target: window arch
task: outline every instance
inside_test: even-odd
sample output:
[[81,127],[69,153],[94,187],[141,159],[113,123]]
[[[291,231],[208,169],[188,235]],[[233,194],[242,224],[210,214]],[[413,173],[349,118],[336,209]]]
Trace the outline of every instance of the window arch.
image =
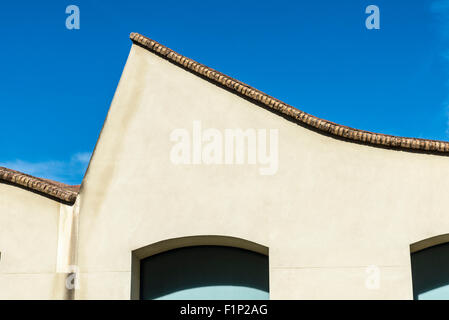
[[217,236],[199,236],[167,240],[133,251],[133,272],[132,299],[225,299],[269,299],[269,293],[268,248],[242,239]]
[[436,300],[440,299],[449,300],[449,235],[445,234],[420,241],[411,245],[411,259],[413,290],[413,298],[419,300]]

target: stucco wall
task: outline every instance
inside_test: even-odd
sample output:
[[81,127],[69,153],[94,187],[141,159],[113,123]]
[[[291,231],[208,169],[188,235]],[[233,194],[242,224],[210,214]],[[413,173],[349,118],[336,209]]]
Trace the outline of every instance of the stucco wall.
[[61,206],[66,207],[57,202],[14,186],[0,183],[0,299],[64,299],[64,275],[56,273],[59,220]]
[[[449,232],[449,221],[447,217],[449,181],[449,157],[388,150],[341,141],[306,129],[255,105],[188,72],[137,46],[133,46],[81,190],[78,262],[81,273],[78,299],[108,298],[129,300],[131,280],[131,251],[165,239],[199,235],[223,235],[246,239],[268,247],[270,266],[270,298],[275,299],[366,299],[412,299],[409,244],[425,238]],[[173,143],[169,139],[171,131],[180,127],[191,131],[193,120],[200,120],[204,128],[279,129],[279,171],[274,175],[262,176],[255,165],[175,165],[168,159]],[[367,279],[366,266],[376,265],[380,271],[380,288],[370,290],[364,285]]]

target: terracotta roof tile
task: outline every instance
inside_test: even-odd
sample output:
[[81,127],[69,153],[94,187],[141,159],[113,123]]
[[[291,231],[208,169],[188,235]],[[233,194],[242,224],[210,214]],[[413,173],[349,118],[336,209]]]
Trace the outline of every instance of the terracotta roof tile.
[[270,110],[284,115],[291,120],[322,133],[349,141],[387,148],[400,149],[407,151],[423,152],[436,154],[449,153],[449,142],[443,141],[401,137],[365,131],[341,125],[313,116],[291,106],[242,82],[237,80],[184,56],[183,56],[155,41],[137,33],[131,33],[130,38],[136,44],[141,46],[175,64],[228,89],[230,91],[240,95],[266,107]]
[[2,182],[24,188],[24,189],[35,192],[48,197],[52,199],[66,204],[73,205],[75,202],[80,186],[72,186],[46,179],[34,177],[17,171],[2,167],[0,167],[0,183]]

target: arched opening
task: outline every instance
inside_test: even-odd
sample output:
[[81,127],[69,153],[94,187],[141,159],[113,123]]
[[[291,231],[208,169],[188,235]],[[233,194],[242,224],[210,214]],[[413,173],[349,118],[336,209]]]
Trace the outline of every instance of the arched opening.
[[417,300],[449,300],[449,250],[448,235],[442,235],[421,241],[411,245],[411,259],[413,290],[413,297]]
[[[137,299],[185,299],[189,300],[204,299],[211,300],[215,299],[232,300],[269,299],[269,279],[268,248],[242,239],[216,236],[199,236],[174,239],[165,241],[134,251],[133,265],[139,266],[133,268],[133,273],[139,272],[133,279],[134,286],[132,298]],[[142,256],[143,251],[147,252]]]

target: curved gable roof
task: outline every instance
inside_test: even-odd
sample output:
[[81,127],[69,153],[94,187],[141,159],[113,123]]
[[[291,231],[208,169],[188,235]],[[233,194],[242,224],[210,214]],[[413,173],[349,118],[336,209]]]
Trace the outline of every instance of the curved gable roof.
[[386,148],[398,149],[428,153],[443,154],[449,154],[449,142],[443,141],[402,137],[370,132],[341,125],[314,116],[297,109],[244,83],[186,57],[174,51],[155,41],[137,33],[131,33],[130,38],[136,44],[197,75],[229,90],[264,107],[273,112],[281,114],[290,120],[324,134],[348,141]]
[[[442,155],[449,155],[449,142],[443,141],[402,137],[369,132],[337,124],[311,115],[289,105],[244,83],[177,53],[155,41],[136,33],[131,33],[130,38],[136,44],[158,55],[180,67],[259,105],[273,112],[281,115],[294,122],[326,135],[352,142],[379,147],[415,152],[430,153]],[[31,176],[8,168],[0,167],[0,183],[10,184],[41,195],[68,205],[74,205],[80,186],[72,186],[46,179]]]

